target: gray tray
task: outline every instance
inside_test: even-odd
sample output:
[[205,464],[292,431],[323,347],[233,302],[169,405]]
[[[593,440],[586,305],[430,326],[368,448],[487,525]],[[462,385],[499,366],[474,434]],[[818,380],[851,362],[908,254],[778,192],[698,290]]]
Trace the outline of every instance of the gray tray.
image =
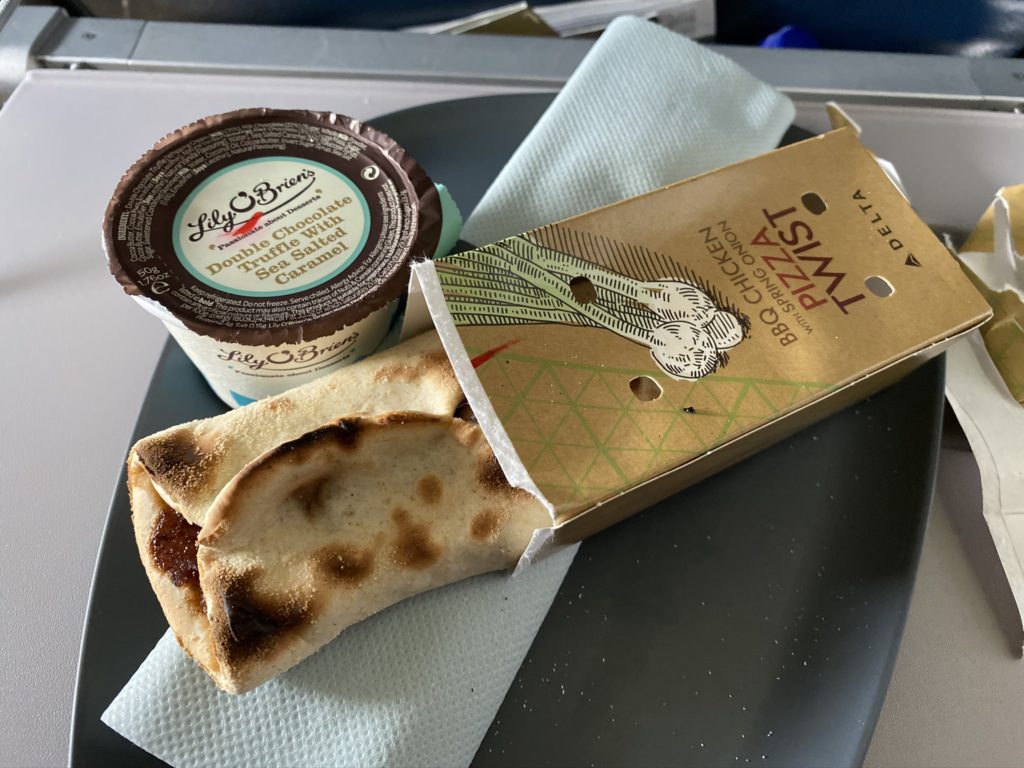
[[[673,765],[852,766],[862,763],[888,686],[910,597],[936,470],[943,401],[943,362],[939,358],[884,392],[586,541],[474,761],[479,766]],[[140,564],[130,529],[130,514],[123,472],[114,494],[96,569],[80,659],[70,755],[71,766],[163,765],[101,723],[100,716],[167,628]],[[373,121],[397,139],[469,210],[549,103],[550,95],[521,95],[468,100],[418,108]],[[180,422],[224,410],[178,348],[169,341],[156,370],[132,439]]]

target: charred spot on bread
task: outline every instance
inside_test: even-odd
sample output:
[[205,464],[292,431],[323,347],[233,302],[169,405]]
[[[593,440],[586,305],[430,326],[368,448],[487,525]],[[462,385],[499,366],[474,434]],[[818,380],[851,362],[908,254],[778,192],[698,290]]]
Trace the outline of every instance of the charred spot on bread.
[[486,454],[480,460],[477,467],[477,479],[482,486],[487,489],[493,491],[510,489],[507,479],[496,457],[491,450],[487,450]]
[[310,431],[294,439],[282,444],[271,452],[270,456],[295,454],[294,460],[300,462],[304,461],[306,452],[324,442],[331,441],[346,449],[355,449],[359,445],[364,429],[363,419],[355,418],[343,418],[327,425]]
[[136,454],[145,469],[157,483],[172,485],[181,492],[198,491],[202,484],[204,477],[210,473],[215,459],[213,454],[202,449],[191,429],[183,427],[166,434],[162,434],[140,442],[135,448]]
[[330,431],[331,436],[338,444],[347,449],[353,449],[357,447],[360,441],[364,428],[362,420],[358,419],[340,419],[331,426]]
[[372,573],[375,567],[376,553],[373,548],[362,548],[345,544],[337,544],[319,550],[314,557],[317,567],[333,580],[345,586],[354,587],[365,581]]
[[[326,426],[313,430],[282,444],[242,469],[232,483],[237,484],[241,481],[252,482],[266,473],[276,471],[276,466],[279,461],[292,462],[298,464],[304,463],[320,444],[327,442],[333,442],[347,450],[355,449],[358,445],[365,428],[363,420],[357,417],[341,419]],[[305,502],[299,498],[300,504]]]
[[433,474],[429,474],[420,478],[417,483],[417,496],[424,502],[428,504],[435,504],[440,501],[443,491],[443,487],[440,478]]
[[478,461],[476,475],[478,483],[486,490],[492,493],[500,493],[513,498],[533,498],[532,494],[525,489],[514,487],[510,485],[496,457],[489,446],[485,446],[485,452]]
[[505,517],[500,511],[493,509],[485,509],[476,514],[472,519],[470,525],[470,534],[472,538],[479,542],[489,542],[494,540],[498,535]]
[[392,560],[400,567],[415,570],[423,570],[435,564],[440,558],[443,550],[442,546],[431,537],[429,524],[417,523],[412,520],[407,510],[397,507],[392,513],[392,520],[397,530],[391,549]]
[[289,498],[294,499],[307,517],[313,518],[323,511],[326,498],[325,493],[329,478],[324,476],[319,476],[307,480],[300,484],[291,491]]
[[253,585],[256,574],[252,572],[239,575],[229,576],[216,585],[216,594],[224,619],[224,625],[218,628],[215,639],[230,664],[235,665],[265,653],[270,649],[279,645],[280,636],[305,624],[310,618],[308,601],[291,598],[274,598],[258,594]]

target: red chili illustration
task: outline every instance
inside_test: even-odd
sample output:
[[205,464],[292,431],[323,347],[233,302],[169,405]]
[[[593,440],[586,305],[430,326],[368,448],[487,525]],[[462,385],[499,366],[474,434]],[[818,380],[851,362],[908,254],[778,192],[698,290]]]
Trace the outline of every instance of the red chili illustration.
[[519,342],[519,339],[514,339],[507,342],[481,354],[471,359],[472,366],[476,369],[481,366],[499,353]]

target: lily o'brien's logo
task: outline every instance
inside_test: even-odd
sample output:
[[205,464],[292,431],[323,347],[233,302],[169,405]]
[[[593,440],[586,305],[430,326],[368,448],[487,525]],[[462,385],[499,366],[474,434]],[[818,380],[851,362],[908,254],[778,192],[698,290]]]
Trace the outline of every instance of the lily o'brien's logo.
[[192,242],[200,242],[208,232],[220,231],[231,236],[240,236],[252,231],[263,217],[298,199],[316,183],[316,171],[310,168],[304,168],[298,173],[275,182],[261,180],[250,188],[237,191],[225,204],[199,213],[194,219],[185,222],[186,227],[191,231],[187,238]]

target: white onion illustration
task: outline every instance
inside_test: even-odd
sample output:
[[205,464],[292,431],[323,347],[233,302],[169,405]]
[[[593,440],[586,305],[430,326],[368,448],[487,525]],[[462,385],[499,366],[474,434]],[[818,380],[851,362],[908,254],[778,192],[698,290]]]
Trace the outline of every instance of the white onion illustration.
[[[718,308],[709,294],[694,284],[681,280],[640,281],[596,266],[585,260],[542,247],[524,238],[513,238],[474,252],[445,259],[450,265],[468,267],[473,274],[447,273],[444,281],[450,310],[457,322],[494,324],[554,322],[604,328],[647,348],[656,364],[673,379],[696,380],[713,372],[722,363],[723,353],[739,344],[744,338],[744,326],[735,313]],[[593,287],[630,301],[615,301],[611,307],[599,301],[580,301],[570,285],[572,279],[585,278]]]

